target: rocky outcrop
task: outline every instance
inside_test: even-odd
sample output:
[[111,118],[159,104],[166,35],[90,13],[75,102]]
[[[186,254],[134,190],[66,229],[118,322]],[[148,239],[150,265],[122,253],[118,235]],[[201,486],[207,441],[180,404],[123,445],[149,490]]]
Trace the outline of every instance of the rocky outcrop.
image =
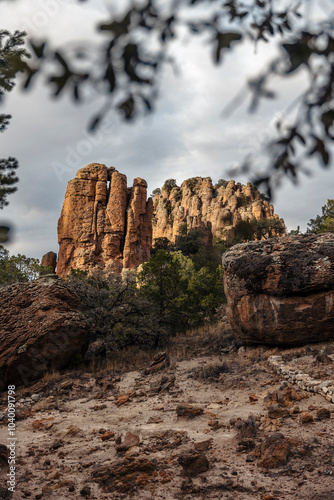
[[46,273],[44,271],[48,273],[52,273],[54,274],[56,269],[57,263],[57,255],[55,252],[51,251],[43,255],[41,262],[41,275]]
[[25,384],[44,375],[48,371],[56,370],[66,366],[74,355],[83,355],[88,346],[88,328],[84,316],[78,311],[79,299],[56,275],[49,275],[29,283],[18,283],[2,288],[0,296],[0,342],[1,348],[0,357],[1,389],[10,384]]
[[[168,187],[168,183],[162,188],[161,193],[154,196],[153,240],[160,238],[167,238],[174,244],[181,233],[196,229],[201,229],[205,235],[207,243],[211,243],[218,239],[231,240],[235,237],[235,227],[242,221],[269,219],[280,220],[278,215],[274,214],[274,208],[252,184],[242,185],[233,181],[220,181],[217,185],[213,186],[211,178],[194,177],[183,182],[181,187]],[[272,228],[267,236],[274,236],[278,235],[277,229]],[[284,221],[282,221],[282,230],[279,234],[284,234]]]
[[61,215],[58,224],[58,236],[59,248],[57,272],[62,278],[73,268],[88,270],[96,266],[120,272],[124,268],[135,268],[141,263],[149,259],[150,255],[152,234],[152,199],[147,200],[147,183],[142,179],[136,178],[132,188],[128,188],[126,176],[120,173],[112,167],[108,168],[103,164],[92,163],[78,171],[75,178],[68,183]]
[[334,234],[327,233],[318,235],[301,235],[282,238],[273,238],[266,241],[245,243],[234,246],[224,254],[223,263],[225,272],[224,279],[224,286],[227,299],[227,314],[233,330],[243,341],[276,345],[283,344],[300,344],[334,338]]
[[[61,215],[58,224],[59,250],[57,268],[57,273],[63,278],[73,268],[88,270],[98,266],[107,270],[119,273],[125,268],[136,268],[151,257],[152,239],[167,238],[174,244],[182,234],[188,233],[193,229],[200,229],[204,235],[204,242],[209,245],[219,239],[230,240],[236,236],[236,229],[240,222],[266,219],[280,222],[279,217],[274,212],[273,206],[249,183],[245,186],[233,181],[221,181],[214,187],[210,178],[197,177],[183,182],[180,188],[164,186],[160,194],[147,200],[147,182],[139,177],[135,179],[132,188],[128,188],[126,176],[120,173],[112,167],[108,168],[104,165],[93,163],[79,170],[74,179],[68,183]],[[269,228],[266,237],[284,233],[284,223],[281,219],[281,228],[277,230],[277,224]]]

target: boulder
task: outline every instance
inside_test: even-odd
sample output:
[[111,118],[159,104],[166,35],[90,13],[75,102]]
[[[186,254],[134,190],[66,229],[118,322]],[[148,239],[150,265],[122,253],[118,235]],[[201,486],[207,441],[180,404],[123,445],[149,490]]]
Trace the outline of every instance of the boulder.
[[1,376],[0,389],[4,388],[9,384],[26,384],[41,377],[47,372],[65,367],[74,355],[83,355],[88,347],[88,328],[85,318],[82,313],[78,311],[79,300],[76,294],[68,288],[57,275],[49,275],[28,283],[18,283],[1,288],[0,301],[0,370]]
[[226,252],[223,257],[225,294],[227,298],[227,315],[233,330],[238,337],[247,343],[262,343],[272,345],[294,345],[331,339],[334,335],[334,234],[327,233],[316,235],[301,235],[269,239],[264,241],[252,242],[236,245]]
[[[55,252],[51,251],[43,255],[41,262],[41,268],[48,268],[45,270],[49,273],[55,273],[57,264],[57,255]],[[41,269],[40,275],[41,273],[41,275],[45,274],[44,269]]]

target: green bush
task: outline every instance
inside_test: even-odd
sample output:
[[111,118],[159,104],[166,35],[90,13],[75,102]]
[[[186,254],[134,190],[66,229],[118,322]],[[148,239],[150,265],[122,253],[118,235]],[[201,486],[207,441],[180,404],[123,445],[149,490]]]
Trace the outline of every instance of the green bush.
[[198,178],[194,177],[195,178],[191,178],[185,181],[186,186],[192,191],[190,192],[194,192],[194,191],[198,184],[199,180]]
[[155,188],[152,192],[151,197],[156,197],[154,196],[158,194],[159,196],[161,193],[161,189],[159,188]]
[[125,279],[96,269],[92,274],[78,270],[72,270],[66,281],[69,286],[76,291],[80,299],[80,308],[89,323],[91,342],[102,338],[109,352],[121,349],[129,345],[135,345],[149,347],[159,346],[165,337],[164,327],[160,324],[157,311],[154,302],[150,302],[136,285],[135,277],[129,276]]
[[10,256],[8,251],[0,244],[0,286],[5,286],[17,282],[27,282],[38,278],[41,268],[39,260],[34,258],[30,258],[20,254],[16,256]]
[[162,189],[166,191],[169,195],[170,193],[174,187],[177,187],[177,184],[175,179],[167,179],[164,184]]
[[219,188],[220,187],[226,187],[228,183],[229,182],[224,179],[219,179],[217,183],[214,186],[214,188],[215,190]]
[[183,255],[181,251],[171,252],[164,250],[158,250],[147,263],[143,264],[142,270],[138,275],[141,291],[149,301],[155,304],[158,311],[160,320],[172,333],[184,330],[191,326],[199,325],[204,321],[213,317],[219,305],[223,302],[224,298],[222,272],[222,267],[220,266],[212,271],[208,268],[204,267],[197,271],[194,263],[191,258]]

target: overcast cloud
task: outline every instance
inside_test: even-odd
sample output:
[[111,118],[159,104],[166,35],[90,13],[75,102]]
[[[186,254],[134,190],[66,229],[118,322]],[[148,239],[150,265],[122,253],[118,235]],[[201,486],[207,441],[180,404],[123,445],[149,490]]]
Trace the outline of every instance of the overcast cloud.
[[[137,176],[147,179],[150,193],[155,187],[161,187],[166,178],[175,178],[179,184],[185,179],[195,176],[211,176],[214,182],[221,178],[228,178],[228,170],[251,151],[261,153],[261,141],[273,133],[274,119],[290,102],[296,91],[304,85],[302,77],[290,80],[279,87],[279,99],[262,104],[256,114],[248,115],[246,103],[234,112],[229,119],[222,118],[222,111],[249,77],[257,74],[257,70],[273,55],[273,47],[263,46],[255,55],[252,47],[246,47],[226,55],[220,67],[213,65],[207,45],[185,36],[175,42],[173,50],[182,70],[179,76],[174,75],[172,68],[166,68],[163,75],[160,96],[154,113],[128,124],[123,123],[117,114],[111,114],[98,132],[92,135],[87,133],[87,124],[101,102],[101,97],[92,94],[90,104],[77,106],[68,97],[58,100],[50,99],[50,90],[40,84],[26,95],[16,90],[8,95],[0,111],[14,115],[11,124],[1,138],[1,157],[14,156],[20,161],[18,192],[8,198],[11,204],[0,213],[2,221],[10,221],[14,235],[11,243],[7,245],[11,253],[20,253],[39,258],[47,251],[57,251],[57,225],[68,181],[73,178],[77,170],[91,162],[99,162],[116,168],[127,175],[129,186]],[[95,38],[94,28],[98,21],[104,20],[108,14],[107,4],[115,4],[111,1],[95,0],[83,4],[70,0],[23,0],[16,2],[0,2],[2,29],[25,29],[42,38],[46,36],[58,44],[77,39]],[[304,177],[297,188],[286,182],[277,192],[274,200],[275,212],[284,219],[289,230],[299,226],[305,231],[307,222],[318,214],[328,198],[333,198],[333,167],[326,170],[316,167],[313,178]],[[55,8],[48,13],[44,10],[47,4]],[[247,177],[238,177],[236,181],[247,182]]]

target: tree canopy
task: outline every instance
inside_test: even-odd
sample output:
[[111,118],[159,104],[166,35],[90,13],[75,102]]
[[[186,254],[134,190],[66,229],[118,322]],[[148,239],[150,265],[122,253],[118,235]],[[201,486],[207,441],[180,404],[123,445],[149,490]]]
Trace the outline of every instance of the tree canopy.
[[[27,51],[23,46],[25,42],[25,33],[17,31],[11,33],[6,30],[0,30],[0,104],[5,93],[13,90],[17,73],[26,69],[25,60],[29,55]],[[0,210],[8,204],[7,197],[18,189],[15,185],[18,181],[16,174],[18,163],[15,158],[10,157],[6,159],[0,159]],[[0,132],[4,132],[10,123],[11,115],[5,114],[0,114]]]
[[[74,46],[54,47],[45,40],[30,40],[30,47],[34,57],[31,63],[26,63],[25,89],[30,87],[41,73],[45,73],[46,63],[53,62],[47,73],[47,83],[51,85],[55,96],[61,96],[69,92],[78,103],[85,98],[85,89],[92,87],[105,97],[105,103],[90,120],[90,130],[96,129],[110,109],[117,109],[126,120],[131,120],[143,112],[153,110],[157,97],[164,64],[172,64],[169,48],[182,29],[186,29],[192,37],[200,36],[207,44],[216,64],[223,64],[225,53],[244,43],[267,43],[272,40],[278,40],[280,51],[271,64],[256,77],[247,82],[248,89],[252,96],[250,110],[255,112],[261,100],[275,98],[275,88],[270,86],[277,78],[282,80],[303,72],[307,77],[307,87],[293,101],[293,115],[287,112],[286,118],[277,123],[277,135],[268,148],[268,161],[266,171],[255,175],[257,158],[247,157],[240,167],[242,172],[253,172],[253,182],[264,187],[269,196],[281,177],[288,177],[296,183],[304,165],[310,158],[314,158],[327,167],[331,160],[330,146],[333,139],[334,110],[333,105],[333,68],[334,46],[333,13],[323,12],[318,0],[299,1],[295,0],[250,0],[246,2],[239,0],[185,0],[161,2],[153,0],[143,0],[124,7],[121,14],[102,20],[97,28],[104,41],[96,46],[79,42]],[[231,110],[240,102],[239,96],[231,106]],[[78,0],[84,9],[86,0]]]
[[308,224],[308,228],[306,232],[315,234],[327,232],[334,232],[334,199],[328,199],[326,204],[322,208],[322,215],[318,215],[315,219],[311,219]]

